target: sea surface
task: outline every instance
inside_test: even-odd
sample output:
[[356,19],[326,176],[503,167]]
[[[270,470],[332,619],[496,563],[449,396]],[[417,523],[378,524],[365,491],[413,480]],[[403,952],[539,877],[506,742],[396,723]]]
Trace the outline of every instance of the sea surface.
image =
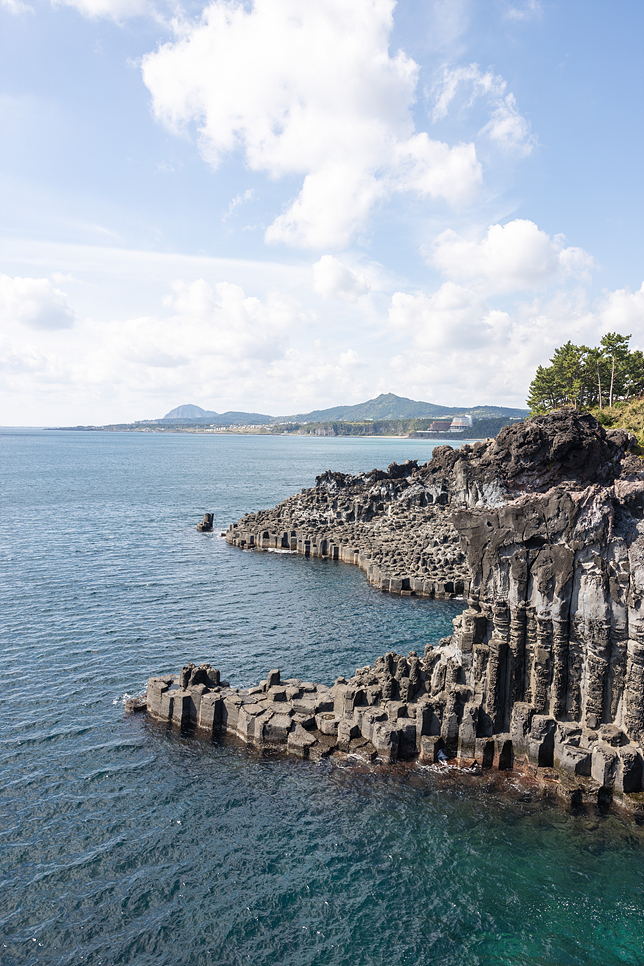
[[[285,675],[331,683],[388,650],[419,650],[448,633],[463,604],[392,597],[374,590],[357,567],[287,555],[241,551],[227,546],[219,533],[246,511],[270,506],[306,485],[327,468],[355,472],[410,458],[427,461],[433,448],[429,441],[63,432],[0,430],[0,633],[3,658],[0,737],[0,966],[90,964],[150,966],[372,966],[573,966],[644,965],[644,836],[642,827],[611,812],[568,813],[527,794],[510,779],[501,790],[482,780],[456,780],[437,769],[408,765],[385,769],[353,762],[314,764],[245,748],[231,738],[209,742],[124,712],[124,700],[143,691],[148,675],[178,670],[184,663],[208,661],[235,685],[254,684],[275,666]],[[206,510],[215,513],[215,533],[197,534],[196,524]]]

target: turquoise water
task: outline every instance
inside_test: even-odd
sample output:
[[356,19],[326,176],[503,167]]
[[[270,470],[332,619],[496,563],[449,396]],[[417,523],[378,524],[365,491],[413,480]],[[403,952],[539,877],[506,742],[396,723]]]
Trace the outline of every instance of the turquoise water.
[[[246,510],[269,506],[311,482],[326,468],[355,472],[409,457],[427,460],[432,444],[422,441],[17,432],[0,435],[0,621],[4,674],[0,736],[0,966],[19,964],[195,964],[347,964],[506,964],[532,966],[644,964],[644,837],[641,828],[612,814],[567,814],[508,786],[503,793],[481,780],[457,781],[414,765],[385,770],[358,765],[312,764],[246,749],[231,740],[208,743],[122,711],[125,696],[140,693],[149,674],[175,670],[188,660],[209,661],[237,685],[255,682],[274,666],[285,674],[329,682],[391,648],[407,651],[447,634],[462,604],[395,598],[373,590],[357,567],[228,548],[218,533]],[[194,528],[205,510],[215,511],[216,531],[202,536]]]

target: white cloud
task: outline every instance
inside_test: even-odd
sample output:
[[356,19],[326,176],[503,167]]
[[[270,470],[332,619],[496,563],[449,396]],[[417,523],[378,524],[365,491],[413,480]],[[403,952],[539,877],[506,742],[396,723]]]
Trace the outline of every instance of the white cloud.
[[58,284],[70,283],[83,284],[82,282],[71,273],[64,273],[57,271],[51,273],[52,280]]
[[593,258],[580,248],[563,246],[563,236],[557,236],[553,239],[529,220],[517,219],[503,226],[498,224],[490,226],[485,237],[478,241],[465,238],[451,229],[442,232],[434,241],[429,259],[446,277],[460,281],[477,281],[487,292],[501,292],[536,288],[567,275],[585,276],[594,266]]
[[372,290],[352,301],[341,296],[323,325],[314,326],[312,272],[294,276],[293,286],[271,291],[268,276],[251,297],[247,287],[192,277],[172,286],[159,316],[124,317],[101,322],[83,315],[72,330],[31,329],[12,315],[15,324],[0,325],[1,404],[6,422],[95,423],[159,416],[178,403],[194,402],[219,411],[231,409],[284,414],[323,408],[335,401],[356,402],[387,391],[455,406],[487,402],[521,406],[537,365],[547,363],[555,347],[568,340],[596,345],[606,330],[633,333],[633,347],[644,346],[644,290],[607,292],[598,305],[590,308],[580,287],[536,296],[499,307],[480,290],[449,280],[435,292],[395,291],[383,313],[378,310],[384,296],[377,266],[318,260],[329,274],[320,276],[332,294],[336,284],[361,287],[360,272]]
[[455,145],[451,148],[445,143],[429,139],[426,133],[422,132],[397,147],[396,153],[399,167],[397,186],[398,190],[413,190],[422,196],[429,196],[433,199],[443,198],[456,207],[471,200],[482,180],[482,169],[476,157],[476,149],[473,143]]
[[253,189],[248,189],[242,193],[237,194],[231,201],[222,219],[224,221],[228,219],[237,207],[249,201],[253,198]]
[[[598,265],[595,259],[583,249],[574,246],[559,249],[558,258],[561,269],[564,275],[568,275],[579,279],[584,282],[590,282],[592,272],[598,270]],[[555,244],[563,245],[564,236],[555,236]]]
[[214,167],[224,155],[241,150],[249,167],[275,178],[293,176],[303,179],[298,195],[266,231],[266,240],[313,248],[344,246],[364,224],[374,205],[399,190],[459,204],[471,196],[482,177],[473,144],[450,147],[415,132],[411,113],[418,75],[418,65],[401,51],[392,56],[388,50],[394,0],[322,0],[304,4],[299,0],[256,0],[251,8],[228,0],[216,0],[204,9],[200,22],[180,26],[176,40],[143,57],[143,80],[152,94],[154,114],[175,132],[196,123],[201,152]]
[[0,342],[0,371],[5,379],[12,376],[37,376],[46,371],[48,363],[47,357],[34,346],[22,344],[18,346],[3,338]]
[[51,330],[71,328],[74,324],[74,314],[68,303],[66,294],[53,286],[49,280],[44,278],[11,278],[5,275],[0,275],[0,318],[5,324],[20,323],[34,329]]
[[635,337],[633,341],[638,343],[639,347],[644,348],[644,282],[638,291],[632,292],[627,288],[614,291],[605,296],[600,306],[600,317],[605,330],[619,332],[624,335],[632,333]]
[[389,323],[394,330],[403,331],[409,334],[416,347],[434,352],[457,347],[480,350],[492,342],[506,338],[510,320],[507,313],[489,309],[480,297],[474,293],[451,282],[446,282],[431,296],[421,293],[413,294],[398,292],[393,294],[389,314]]
[[[602,331],[599,315],[588,308],[583,293],[558,293],[554,298],[516,304],[510,312],[501,312],[492,308],[474,292],[447,282],[434,295],[397,293],[393,296],[389,314],[390,330],[401,350],[391,356],[392,377],[405,395],[447,404],[472,405],[485,399],[512,406],[523,406],[529,385],[539,364],[547,364],[555,348],[569,340],[597,345]],[[406,337],[407,345],[400,338],[401,332]]]
[[351,349],[339,354],[339,365],[341,369],[354,369],[363,365],[362,361],[355,350]]
[[436,122],[448,116],[459,91],[464,88],[470,92],[462,102],[461,106],[470,108],[479,97],[488,96],[499,98],[504,95],[506,86],[505,82],[501,76],[495,75],[490,71],[482,73],[476,63],[465,66],[453,67],[443,66],[440,78],[434,85],[431,93],[434,99],[434,105],[432,111],[432,120]]
[[468,110],[482,97],[489,104],[490,118],[478,133],[486,136],[498,146],[519,156],[526,156],[531,152],[536,142],[530,131],[530,125],[519,111],[514,94],[507,92],[506,80],[490,71],[482,72],[477,63],[464,66],[454,67],[444,66],[439,80],[435,83],[431,93],[435,102],[431,114],[434,123],[444,119],[456,107],[458,111]]
[[345,247],[353,236],[364,224],[375,202],[385,195],[385,186],[373,173],[366,170],[364,165],[348,163],[328,163],[306,175],[300,193],[285,213],[277,217],[265,232],[265,240],[269,243],[282,243],[304,248]]
[[498,144],[506,150],[512,150],[522,155],[527,155],[533,150],[534,140],[531,136],[529,124],[523,116],[519,113],[514,95],[510,93],[500,100],[491,113],[490,121],[483,127],[479,133],[488,135],[490,139]]
[[313,265],[313,289],[325,299],[340,298],[351,302],[370,291],[371,285],[365,274],[361,271],[355,271],[345,265],[333,256],[327,255],[321,257],[319,261]]
[[119,21],[135,16],[154,13],[153,8],[147,0],[51,0],[53,6],[64,5],[75,7],[82,15],[88,18],[97,18],[102,17]]
[[[281,382],[287,380],[291,333],[305,330],[312,318],[289,293],[271,291],[259,298],[247,296],[241,287],[225,281],[211,285],[201,278],[190,283],[176,282],[165,300],[168,315],[118,319],[104,323],[87,318],[73,330],[57,333],[41,330],[32,344],[23,327],[13,326],[0,333],[0,370],[2,374],[3,405],[14,394],[40,407],[48,421],[79,422],[81,409],[85,423],[161,415],[170,405],[158,412],[149,401],[160,396],[181,402],[204,399],[239,400],[231,408],[247,408],[247,402],[266,393],[269,385],[280,391]],[[61,415],[55,415],[54,398]],[[344,365],[351,368],[351,358]]]
[[170,358],[187,355],[194,361],[195,356],[214,356],[232,360],[273,359],[284,354],[283,336],[293,324],[306,322],[306,318],[297,302],[288,296],[278,293],[269,293],[264,301],[254,297],[247,297],[241,287],[224,281],[212,287],[201,278],[191,284],[176,283],[174,287],[175,294],[165,301],[177,313],[174,317],[154,323],[154,333],[150,333],[151,345]]

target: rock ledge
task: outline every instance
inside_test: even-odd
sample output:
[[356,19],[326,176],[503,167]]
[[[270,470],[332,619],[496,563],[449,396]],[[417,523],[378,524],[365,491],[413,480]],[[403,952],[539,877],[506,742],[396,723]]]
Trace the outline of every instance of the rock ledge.
[[619,431],[605,432],[592,417],[566,409],[505,428],[495,440],[453,448],[437,447],[430,462],[420,467],[413,461],[353,477],[330,471],[317,478],[315,487],[292,497],[273,509],[247,515],[229,528],[225,539],[234,546],[257,549],[283,549],[358,563],[376,586],[391,592],[437,596],[466,595],[468,607],[454,621],[454,633],[420,656],[388,654],[330,688],[291,679],[282,683],[277,671],[255,688],[240,690],[223,685],[209,666],[184,668],[176,688],[172,678],[150,678],[146,707],[153,716],[180,724],[190,723],[210,734],[220,728],[257,745],[277,742],[301,757],[319,757],[339,751],[385,761],[418,757],[423,763],[456,756],[484,768],[529,770],[556,784],[560,795],[570,802],[615,796],[639,810],[644,795],[644,476],[633,435]]

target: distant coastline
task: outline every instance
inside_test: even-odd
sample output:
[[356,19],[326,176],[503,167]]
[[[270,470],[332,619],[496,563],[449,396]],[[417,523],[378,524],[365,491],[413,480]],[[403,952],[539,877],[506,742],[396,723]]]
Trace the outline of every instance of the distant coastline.
[[397,439],[436,441],[447,443],[494,437],[510,421],[498,420],[484,420],[486,425],[479,427],[476,423],[466,432],[436,432],[409,430],[399,427],[392,428],[391,431],[369,431],[371,427],[364,424],[351,424],[337,431],[328,431],[328,427],[315,425],[287,430],[279,426],[246,427],[234,426],[213,428],[200,426],[163,426],[147,427],[135,425],[77,426],[63,426],[41,427],[48,431],[165,434],[184,434],[208,436],[256,436],[320,438],[348,438]]
[[480,405],[467,408],[446,406],[414,400],[388,393],[352,406],[338,406],[290,416],[273,416],[265,414],[236,411],[220,413],[191,404],[178,406],[161,418],[122,423],[48,427],[60,430],[95,432],[100,431],[123,432],[177,432],[198,434],[287,435],[340,437],[425,438],[443,440],[492,438],[505,426],[524,419],[529,410],[486,405]]

